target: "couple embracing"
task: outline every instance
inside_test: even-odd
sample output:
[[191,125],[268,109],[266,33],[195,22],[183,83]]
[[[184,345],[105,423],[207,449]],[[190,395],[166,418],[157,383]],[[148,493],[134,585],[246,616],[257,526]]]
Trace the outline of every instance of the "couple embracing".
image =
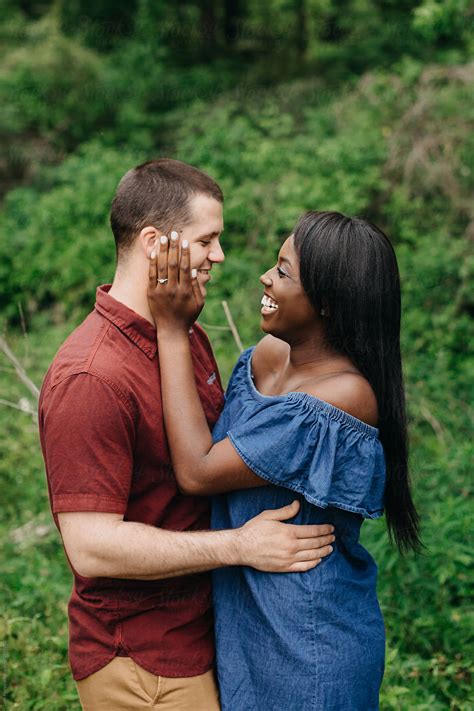
[[262,275],[262,341],[240,354],[224,397],[216,363],[207,336],[197,322],[213,267],[222,262],[223,196],[219,186],[201,170],[176,160],[162,159],[140,165],[123,176],[111,206],[111,224],[118,254],[114,284],[98,287],[95,309],[62,345],[45,378],[40,399],[40,429],[51,507],[75,579],[69,603],[69,657],[83,710],[150,709],[204,711],[370,711],[377,709],[384,662],[384,626],[376,595],[376,564],[359,542],[360,524],[385,512],[390,533],[402,551],[418,546],[418,522],[409,487],[404,391],[400,355],[400,288],[396,257],[388,238],[373,224],[333,212],[307,212],[281,247],[275,265]]

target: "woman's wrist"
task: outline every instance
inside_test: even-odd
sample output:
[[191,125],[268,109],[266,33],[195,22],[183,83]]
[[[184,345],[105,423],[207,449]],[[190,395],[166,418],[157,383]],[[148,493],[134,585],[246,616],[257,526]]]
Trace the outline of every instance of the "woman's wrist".
[[157,326],[157,338],[159,343],[169,345],[181,342],[188,341],[189,337],[189,326],[182,324],[167,324]]

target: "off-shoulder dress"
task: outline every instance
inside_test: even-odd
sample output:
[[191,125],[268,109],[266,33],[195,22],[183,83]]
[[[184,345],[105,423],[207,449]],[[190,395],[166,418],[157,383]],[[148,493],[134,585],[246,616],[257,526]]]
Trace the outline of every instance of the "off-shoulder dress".
[[358,539],[363,520],[382,516],[385,474],[384,454],[377,429],[324,401],[299,391],[277,396],[265,396],[256,389],[252,374],[252,348],[245,350],[234,369],[226,394],[226,405],[212,433],[215,443],[228,437],[244,462],[269,485],[216,496],[213,503],[212,528],[238,528],[262,510],[281,507],[298,497],[302,507],[292,523],[332,523],[335,527],[336,539],[333,552],[315,568],[305,573],[271,574],[244,567],[230,567],[213,571],[213,589],[216,625],[217,667],[222,711],[376,711],[383,673],[385,640],[384,625],[376,593],[377,565]]

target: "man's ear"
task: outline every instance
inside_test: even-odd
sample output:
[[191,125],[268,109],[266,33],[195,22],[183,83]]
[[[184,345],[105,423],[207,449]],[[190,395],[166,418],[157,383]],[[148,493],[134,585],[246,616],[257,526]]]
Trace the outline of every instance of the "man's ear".
[[153,226],[150,225],[143,228],[139,234],[137,240],[140,249],[142,250],[146,257],[148,259],[157,239],[161,236],[162,232]]

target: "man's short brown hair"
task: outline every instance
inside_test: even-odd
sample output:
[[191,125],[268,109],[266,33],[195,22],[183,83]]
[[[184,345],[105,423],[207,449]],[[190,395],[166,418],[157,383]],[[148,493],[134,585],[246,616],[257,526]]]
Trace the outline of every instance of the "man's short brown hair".
[[205,194],[223,203],[223,193],[215,181],[199,169],[178,160],[164,158],[144,163],[128,171],[120,181],[112,203],[110,221],[116,244],[117,256],[122,255],[129,249],[138,233],[147,225],[152,225],[166,233],[173,228],[181,228],[191,220],[190,198],[198,194]]

